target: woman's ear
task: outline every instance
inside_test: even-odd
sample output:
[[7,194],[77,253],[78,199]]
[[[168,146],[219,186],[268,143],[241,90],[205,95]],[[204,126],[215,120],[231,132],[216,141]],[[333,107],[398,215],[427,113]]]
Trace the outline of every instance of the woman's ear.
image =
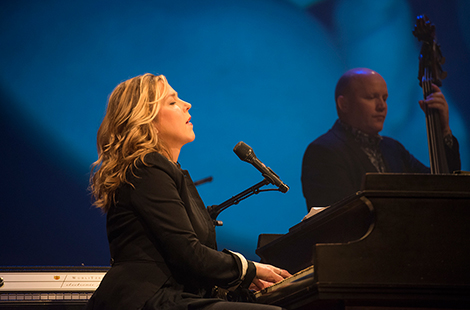
[[159,133],[157,132],[159,132],[157,123],[156,119],[157,118],[153,119],[151,123],[155,129],[157,134]]

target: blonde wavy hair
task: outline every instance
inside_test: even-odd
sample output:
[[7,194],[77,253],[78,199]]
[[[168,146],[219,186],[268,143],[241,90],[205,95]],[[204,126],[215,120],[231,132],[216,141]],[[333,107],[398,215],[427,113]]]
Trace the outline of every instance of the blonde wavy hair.
[[157,131],[153,123],[160,109],[160,103],[168,91],[168,82],[164,75],[156,76],[148,73],[130,79],[119,84],[113,91],[109,97],[106,113],[97,134],[98,160],[92,164],[90,180],[90,187],[94,200],[94,205],[106,213],[114,200],[115,191],[123,183],[128,183],[126,176],[128,170],[140,160],[143,162],[145,155],[151,152],[158,152],[170,159],[170,153],[158,136]]

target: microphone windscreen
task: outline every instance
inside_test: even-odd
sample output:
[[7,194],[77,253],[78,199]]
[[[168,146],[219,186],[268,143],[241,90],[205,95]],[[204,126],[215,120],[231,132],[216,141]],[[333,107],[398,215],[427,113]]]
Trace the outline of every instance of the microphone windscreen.
[[233,150],[240,159],[244,161],[248,161],[250,157],[250,156],[253,152],[252,148],[242,141],[240,141],[234,148]]

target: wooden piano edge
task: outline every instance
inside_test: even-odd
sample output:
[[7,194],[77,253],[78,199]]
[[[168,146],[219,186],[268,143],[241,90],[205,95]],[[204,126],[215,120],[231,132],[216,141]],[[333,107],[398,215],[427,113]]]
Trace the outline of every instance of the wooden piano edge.
[[316,300],[317,292],[315,285],[314,287],[313,274],[312,276],[301,279],[290,283],[286,285],[279,289],[268,292],[257,298],[257,303],[276,305],[289,308],[287,309],[300,309],[299,307],[309,304]]
[[291,284],[278,290],[270,292],[258,298],[259,303],[275,305],[291,310],[311,310],[318,309],[327,310],[350,309],[375,309],[383,307],[394,307],[394,309],[411,309],[415,308],[420,310],[429,309],[470,309],[470,285],[453,286],[439,285],[401,285],[377,284],[363,285],[316,283],[312,277],[291,283]]

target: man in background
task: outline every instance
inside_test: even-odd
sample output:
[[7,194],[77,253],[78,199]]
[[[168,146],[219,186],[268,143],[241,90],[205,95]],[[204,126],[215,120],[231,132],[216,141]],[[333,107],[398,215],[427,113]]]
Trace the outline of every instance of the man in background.
[[[414,173],[429,173],[430,169],[423,164],[407,151],[401,143],[391,138],[379,135],[383,127],[387,112],[387,103],[388,93],[386,81],[375,71],[365,68],[356,68],[348,71],[342,75],[336,86],[335,97],[338,119],[329,131],[312,142],[307,148],[303,157],[301,178],[303,193],[306,200],[308,210],[313,207],[328,206],[360,190],[363,177],[367,172]],[[449,110],[445,97],[437,86],[433,84],[433,92],[424,100],[418,102],[424,111],[425,106],[439,111],[440,121],[444,140],[446,157],[450,171],[460,170],[460,161],[459,146],[456,138],[452,134],[449,124]]]

